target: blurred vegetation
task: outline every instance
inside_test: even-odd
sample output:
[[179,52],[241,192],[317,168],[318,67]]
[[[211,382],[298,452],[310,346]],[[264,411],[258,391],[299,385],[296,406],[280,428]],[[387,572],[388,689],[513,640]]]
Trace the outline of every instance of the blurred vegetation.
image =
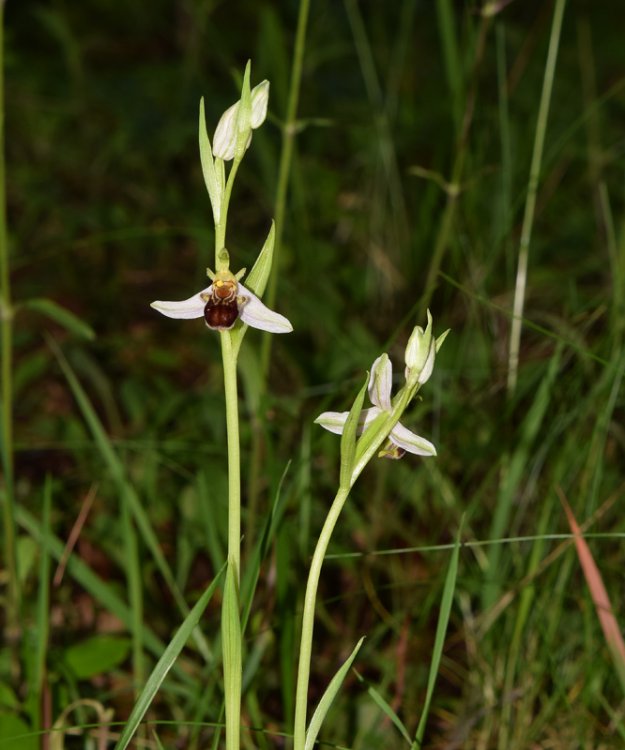
[[[369,2],[320,0],[311,4],[295,147],[275,308],[293,322],[295,333],[274,339],[268,387],[259,384],[261,333],[250,331],[241,353],[243,477],[254,429],[264,436],[258,503],[244,542],[252,550],[279,493],[280,500],[247,631],[246,723],[266,731],[245,734],[246,747],[283,747],[280,733],[290,731],[299,605],[311,550],[337,483],[339,441],[311,424],[321,410],[348,408],[367,368],[385,350],[401,373],[403,348],[414,324],[425,324],[423,303],[429,273],[437,284],[429,303],[437,333],[452,328],[431,379],[406,423],[437,444],[439,458],[378,462],[369,468],[344,511],[322,578],[311,703],[363,633],[368,636],[355,664],[363,682],[350,676],[321,736],[327,744],[363,750],[402,747],[402,738],[366,689],[375,688],[414,734],[422,708],[441,592],[453,540],[464,517],[460,567],[451,621],[424,748],[617,748],[624,743],[623,694],[576,556],[558,494],[563,492],[586,531],[618,619],[625,622],[622,592],[624,454],[623,407],[625,86],[620,3],[569,2],[564,15],[532,236],[518,387],[507,392],[508,348],[519,242],[554,3],[511,2],[487,19],[476,2]],[[226,446],[219,345],[201,321],[167,321],[148,307],[153,299],[183,299],[202,286],[213,255],[210,207],[201,174],[197,142],[198,103],[204,95],[209,128],[237,97],[240,72],[251,57],[253,82],[271,80],[270,114],[242,164],[231,205],[229,247],[235,269],[253,263],[272,218],[298,8],[294,0],[10,1],[5,7],[5,95],[8,220],[14,302],[52,299],[94,330],[92,340],[25,305],[15,314],[14,423],[22,609],[21,668],[17,675],[7,647],[0,654],[0,738],[49,727],[76,699],[94,699],[122,723],[134,703],[129,628],[112,601],[128,603],[123,489],[130,486],[190,607],[223,565],[226,517]],[[219,669],[191,643],[148,714],[165,747],[208,747],[221,706]],[[146,674],[183,618],[141,527],[137,534],[146,639]],[[46,587],[38,547],[57,557],[88,497],[91,505],[63,578],[51,584],[47,623],[37,608]],[[219,602],[212,601],[201,626],[211,650],[218,654]],[[43,689],[32,685],[32,652],[43,646],[47,657]],[[73,371],[93,411],[91,427],[66,376]],[[67,723],[102,721],[82,706]],[[45,525],[46,476],[51,503],[50,538]],[[30,735],[10,747],[39,747]],[[88,747],[83,736],[66,747]]]

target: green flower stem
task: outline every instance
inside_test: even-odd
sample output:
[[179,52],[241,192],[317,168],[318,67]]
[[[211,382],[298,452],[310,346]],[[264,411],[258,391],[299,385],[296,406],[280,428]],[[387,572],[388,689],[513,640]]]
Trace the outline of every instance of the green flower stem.
[[221,337],[226,409],[228,460],[228,558],[235,570],[236,581],[238,587],[240,578],[241,502],[240,461],[237,374],[236,372],[237,360],[233,350],[231,335],[229,331],[221,331]]
[[386,415],[380,415],[378,426],[374,420],[368,429],[378,431],[377,435],[359,456],[358,443],[349,485],[340,487],[335,496],[319,537],[312,558],[304,600],[295,704],[294,733],[294,750],[305,750],[308,687],[309,683],[316,598],[322,565],[335,527],[341,512],[352,488],[368,462],[375,456],[408,405],[415,395],[419,388],[418,384],[403,388],[397,395],[394,401],[392,410]]
[[16,640],[19,630],[19,609],[20,595],[16,559],[14,507],[13,446],[12,403],[13,395],[12,363],[13,317],[11,298],[6,218],[5,158],[4,153],[4,70],[3,57],[4,3],[0,1],[0,306],[1,354],[1,391],[2,421],[1,428],[2,450],[2,463],[4,478],[4,491],[3,514],[5,563],[8,578],[6,608],[6,632],[7,642],[17,644]]
[[310,568],[306,589],[302,619],[302,628],[296,689],[294,729],[294,750],[304,750],[305,745],[308,687],[309,683],[316,599],[321,570],[330,540],[343,507],[349,495],[350,487],[345,487],[338,490],[325,521],[314,552]]
[[[230,331],[221,331],[221,339],[226,411],[228,459],[228,561],[229,573],[234,579],[233,586],[224,598],[224,608],[222,614],[222,629],[228,622],[230,628],[234,619],[238,622],[238,594],[240,579],[241,493],[238,401],[237,378],[237,357],[233,349]],[[241,702],[241,680],[242,668],[240,643],[236,646],[231,644],[227,650],[228,641],[223,638],[224,658],[224,683],[227,688],[225,695],[226,727],[226,750],[239,750],[239,745]],[[230,630],[230,638],[237,638],[236,634]],[[237,610],[236,615],[231,611],[234,606]]]
[[216,226],[215,243],[215,270],[218,270],[219,263],[218,254],[225,246],[226,229],[229,204],[232,190],[235,178],[242,159],[234,158],[225,187],[221,205],[220,220]]

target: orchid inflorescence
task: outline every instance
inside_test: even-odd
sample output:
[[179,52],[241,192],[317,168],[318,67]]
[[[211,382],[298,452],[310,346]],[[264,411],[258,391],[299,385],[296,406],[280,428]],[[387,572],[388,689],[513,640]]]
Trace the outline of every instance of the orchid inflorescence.
[[[406,383],[395,399],[391,399],[392,381],[392,365],[386,352],[378,357],[373,363],[368,384],[368,395],[373,406],[360,412],[358,420],[357,434],[363,434],[375,422],[381,431],[387,429],[388,441],[378,455],[382,457],[399,459],[407,452],[422,456],[436,456],[435,446],[428,440],[409,430],[399,422],[399,417],[418,390],[430,377],[433,370],[436,353],[440,348],[448,332],[444,333],[436,339],[432,335],[432,318],[428,310],[428,324],[425,331],[419,326],[415,327],[408,342],[405,352],[405,375]],[[327,430],[342,435],[350,413],[346,412],[324,412],[314,421]],[[398,404],[402,406],[399,415],[394,413]],[[380,419],[381,415],[387,415],[387,420]]]

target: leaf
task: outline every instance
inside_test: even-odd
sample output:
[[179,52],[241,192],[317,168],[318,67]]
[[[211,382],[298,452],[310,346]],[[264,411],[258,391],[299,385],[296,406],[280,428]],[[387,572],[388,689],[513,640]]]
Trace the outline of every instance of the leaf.
[[214,592],[223,571],[223,566],[216,577],[191,610],[158,661],[140,694],[114,750],[125,750],[162,683],[172,666],[196,627]]
[[211,145],[207,130],[205,115],[204,98],[202,97],[200,101],[199,118],[199,142],[200,156],[204,180],[212,206],[215,223],[218,224],[220,220],[222,194],[213,158]]
[[130,649],[130,638],[107,635],[92,636],[84,641],[68,648],[65,652],[65,662],[72,671],[77,679],[87,679],[99,674],[109,671],[123,662],[128,656]]
[[432,658],[423,709],[415,737],[415,747],[421,747],[431,701],[437,677],[441,659],[454,596],[459,561],[460,541],[462,529],[462,524],[457,535],[444,585],[440,611],[432,654]]
[[257,296],[262,297],[266,287],[272,266],[275,237],[275,222],[272,221],[270,229],[264,244],[252,268],[245,281],[246,286],[254,292]]
[[[413,742],[405,726],[399,717],[393,709],[377,690],[372,686],[368,684],[367,691],[371,698],[385,715],[394,725],[410,746],[412,746]],[[359,679],[364,682],[364,680],[358,675]]]
[[44,298],[35,298],[22,303],[17,307],[40,313],[54,321],[67,330],[79,336],[88,340],[95,340],[95,333],[90,326],[73,313],[51,300]]
[[356,449],[356,440],[359,421],[365,395],[366,394],[369,381],[369,373],[367,373],[365,381],[354,402],[346,420],[341,439],[341,456],[340,479],[340,486],[348,489],[351,485],[352,470]]
[[312,717],[306,733],[305,750],[312,750],[323,722],[357,654],[364,640],[363,636],[358,642],[350,655],[334,676],[325,691]]
[[595,609],[622,688],[625,692],[625,643],[599,569],[594,559],[591,551],[583,536],[572,510],[561,491],[560,498],[570,527],[573,534],[577,553],[588,587],[590,591]]
[[[247,276],[245,280],[245,285],[255,294],[259,297],[264,293],[272,266],[275,235],[275,224],[273,220],[270,229],[264,244],[257,258],[251,271]],[[237,356],[243,339],[248,329],[248,325],[239,325],[230,333],[231,337],[233,352],[235,357]]]

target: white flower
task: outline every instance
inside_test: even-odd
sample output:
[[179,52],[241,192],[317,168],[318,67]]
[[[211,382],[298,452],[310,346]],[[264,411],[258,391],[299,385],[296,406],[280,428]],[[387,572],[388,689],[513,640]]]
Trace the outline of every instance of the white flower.
[[204,317],[207,326],[214,330],[230,330],[239,318],[247,325],[273,333],[287,333],[293,331],[292,326],[288,319],[266,307],[260,299],[239,282],[237,276],[242,276],[241,272],[236,276],[229,271],[221,271],[212,275],[213,283],[188,299],[181,301],[154,301],[150,306],[169,318],[191,319]]
[[[225,161],[234,159],[236,151],[239,124],[240,104],[240,99],[223,113],[216,128],[213,140],[213,155]],[[266,120],[270,81],[264,80],[251,90],[251,109],[249,119],[249,132],[245,144],[245,150],[249,147],[252,136],[252,130],[257,128]]]
[[[363,410],[360,415],[358,430],[359,434],[365,431],[370,424],[383,412],[391,412],[392,366],[387,354],[382,354],[372,365],[368,391],[373,407]],[[402,450],[422,456],[436,456],[436,450],[433,444],[424,438],[412,432],[398,422],[390,432],[389,439],[400,451],[389,450],[383,450],[380,455],[399,458]],[[349,412],[325,412],[318,417],[315,422],[331,432],[338,434],[342,434]]]

